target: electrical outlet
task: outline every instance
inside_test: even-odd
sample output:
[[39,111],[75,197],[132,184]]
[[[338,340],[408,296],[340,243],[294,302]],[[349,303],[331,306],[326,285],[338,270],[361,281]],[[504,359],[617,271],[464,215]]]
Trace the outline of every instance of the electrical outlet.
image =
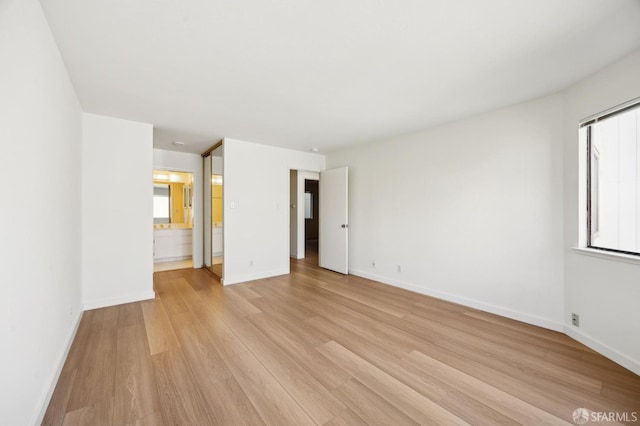
[[402,272],[402,270],[401,265],[397,265],[397,271],[398,273]]
[[572,313],[572,317],[571,315],[572,321],[572,325],[576,327],[579,327],[579,315],[575,313]]

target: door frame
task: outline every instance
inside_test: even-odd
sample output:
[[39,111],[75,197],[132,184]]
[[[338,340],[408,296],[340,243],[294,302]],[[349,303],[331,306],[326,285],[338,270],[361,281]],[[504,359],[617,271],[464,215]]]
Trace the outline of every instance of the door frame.
[[[157,170],[163,170],[171,172],[187,173],[191,173],[193,177],[192,212],[193,216],[192,221],[192,267],[195,269],[202,267],[197,265],[196,256],[197,250],[195,249],[201,245],[196,243],[195,235],[199,230],[201,222],[201,215],[198,214],[197,201],[197,195],[199,194],[200,190],[197,180],[198,175],[197,171],[190,168],[167,166],[153,164],[153,173]],[[153,175],[152,177],[152,186],[153,184]],[[153,211],[152,216],[153,218]]]
[[305,228],[304,205],[305,180],[309,180],[320,181],[320,172],[315,172],[306,170],[292,169],[290,170],[296,172],[297,188],[296,194],[297,196],[295,201],[290,198],[289,204],[291,209],[296,209],[296,248],[295,253],[292,253],[291,240],[292,225],[291,220],[291,214],[289,219],[290,245],[290,257],[296,259],[301,259],[305,258]]

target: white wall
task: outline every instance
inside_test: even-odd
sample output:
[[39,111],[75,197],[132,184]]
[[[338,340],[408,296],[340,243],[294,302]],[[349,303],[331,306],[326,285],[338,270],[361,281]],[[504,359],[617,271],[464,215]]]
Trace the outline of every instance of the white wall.
[[224,283],[229,284],[289,273],[290,244],[289,235],[289,214],[290,170],[300,170],[319,171],[324,169],[325,158],[321,155],[266,146],[227,138],[224,142],[224,232],[225,238]]
[[193,214],[193,264],[194,268],[198,268],[202,267],[203,255],[203,207],[203,158],[198,154],[185,153],[155,149],[153,151],[153,168],[175,171],[190,172],[194,174]]
[[[587,255],[571,248],[579,245],[583,217],[579,217],[582,184],[579,177],[579,157],[585,158],[579,151],[577,126],[581,119],[640,96],[640,50],[606,68],[565,91],[564,100],[564,218],[565,262],[565,322],[569,335],[597,350],[640,375],[640,310],[637,305],[640,300],[640,263],[632,264]],[[578,313],[580,317],[580,328],[570,326],[570,313]]]
[[349,269],[352,273],[560,331],[563,319],[562,216],[562,99],[557,95],[541,99],[481,115],[418,133],[382,142],[363,145],[327,154],[327,169],[342,166],[350,167]]
[[0,178],[3,184],[0,214],[0,285],[4,294],[0,299],[0,339],[2,346],[0,369],[0,424],[7,425],[39,424],[56,382],[80,317],[82,308],[81,280],[81,163],[82,111],[53,38],[38,2],[34,0],[6,0],[0,3],[0,168]]
[[89,309],[147,299],[154,297],[152,280],[153,268],[153,228],[152,201],[153,151],[152,147],[153,127],[148,124],[84,113],[83,118],[82,232],[83,250],[83,297],[85,309]]

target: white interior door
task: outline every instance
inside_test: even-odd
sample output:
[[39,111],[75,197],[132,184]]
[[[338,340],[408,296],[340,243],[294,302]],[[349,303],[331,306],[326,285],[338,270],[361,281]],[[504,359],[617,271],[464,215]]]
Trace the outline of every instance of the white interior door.
[[319,266],[331,270],[344,274],[348,274],[348,167],[343,167],[320,172],[319,195]]

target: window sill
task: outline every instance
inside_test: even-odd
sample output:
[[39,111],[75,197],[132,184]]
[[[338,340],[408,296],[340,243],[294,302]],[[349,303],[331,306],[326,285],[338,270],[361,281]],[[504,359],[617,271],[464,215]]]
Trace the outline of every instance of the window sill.
[[621,253],[610,252],[602,250],[595,249],[583,247],[572,247],[573,251],[579,254],[584,255],[606,259],[616,261],[640,265],[640,256],[633,255]]

